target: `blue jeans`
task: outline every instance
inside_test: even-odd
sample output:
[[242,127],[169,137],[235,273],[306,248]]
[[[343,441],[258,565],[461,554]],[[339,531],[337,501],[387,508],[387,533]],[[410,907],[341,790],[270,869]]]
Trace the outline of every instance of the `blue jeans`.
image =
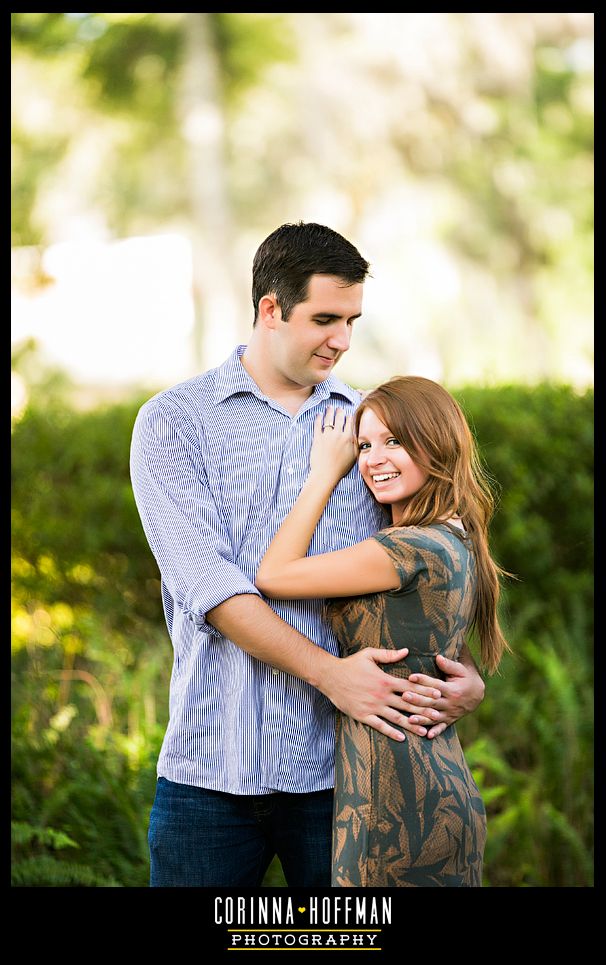
[[289,887],[329,888],[331,875],[331,850],[333,789],[306,793],[290,793],[278,792],[265,795],[235,795],[172,782],[160,776],[150,817],[149,840],[151,863],[150,887],[259,887],[274,855],[278,855]]

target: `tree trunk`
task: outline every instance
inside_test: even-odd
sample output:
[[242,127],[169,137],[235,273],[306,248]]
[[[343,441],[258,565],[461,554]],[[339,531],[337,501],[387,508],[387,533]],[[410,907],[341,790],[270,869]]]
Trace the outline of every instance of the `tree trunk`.
[[237,341],[237,306],[234,287],[230,279],[230,260],[233,256],[232,235],[232,220],[225,174],[225,125],[223,112],[221,68],[213,33],[213,13],[188,13],[183,15],[184,55],[181,89],[181,119],[183,136],[188,150],[191,208],[191,229],[195,318],[193,337],[193,352],[197,369],[202,370],[220,363],[230,353]]

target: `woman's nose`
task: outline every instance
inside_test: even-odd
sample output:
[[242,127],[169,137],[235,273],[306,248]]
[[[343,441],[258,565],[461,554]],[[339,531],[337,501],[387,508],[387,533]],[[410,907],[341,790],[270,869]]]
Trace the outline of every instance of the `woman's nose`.
[[368,455],[367,464],[370,466],[377,466],[381,465],[386,461],[384,455],[381,451],[377,450],[375,451],[371,451]]

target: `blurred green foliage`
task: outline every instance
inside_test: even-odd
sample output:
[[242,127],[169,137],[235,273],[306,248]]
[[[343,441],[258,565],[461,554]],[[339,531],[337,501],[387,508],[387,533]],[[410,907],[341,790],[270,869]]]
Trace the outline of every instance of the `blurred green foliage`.
[[502,612],[514,654],[504,659],[501,673],[487,682],[487,697],[475,714],[462,720],[457,728],[488,806],[489,833],[486,851],[486,886],[587,886],[592,885],[593,787],[593,391],[577,396],[564,386],[544,384],[531,389],[508,385],[491,391],[473,388],[456,393],[475,430],[486,467],[499,485],[502,494],[492,528],[493,549],[499,562],[519,579],[508,583]]
[[[155,787],[155,765],[166,723],[172,652],[161,609],[158,573],[141,528],[130,487],[127,465],[131,431],[140,400],[83,412],[73,411],[51,393],[45,401],[39,391],[13,431],[13,820],[13,885],[145,887],[148,879],[147,824]],[[581,887],[592,885],[593,741],[592,694],[592,391],[579,396],[566,387],[545,384],[534,387],[469,388],[456,393],[474,427],[487,468],[499,484],[501,496],[493,527],[493,548],[499,563],[518,577],[506,587],[503,616],[514,654],[505,658],[500,674],[488,680],[486,701],[458,728],[490,815],[484,885],[495,887]],[[264,884],[284,886],[279,862],[273,862]]]
[[[43,230],[36,219],[36,209],[48,181],[55,177],[68,145],[73,145],[83,130],[96,126],[106,132],[105,159],[94,181],[92,204],[104,211],[116,235],[156,230],[161,220],[189,213],[192,187],[187,176],[187,139],[183,133],[182,73],[186,58],[185,36],[192,14],[176,13],[11,13],[12,62],[37,73],[30,78],[30,86],[45,76],[54,77],[45,94],[50,98],[60,75],[75,94],[69,115],[57,108],[51,133],[32,135],[16,108],[12,118],[13,174],[12,245],[44,244]],[[210,51],[217,58],[221,81],[221,110],[230,115],[241,106],[242,99],[274,62],[295,58],[294,46],[284,14],[217,12],[207,14]]]
[[504,251],[503,243],[513,245],[516,270],[527,271],[532,267],[540,273],[573,257],[578,273],[591,272],[593,264],[593,192],[577,189],[591,175],[594,134],[592,113],[579,108],[581,80],[566,59],[564,50],[543,43],[535,49],[531,86],[526,96],[508,97],[495,94],[485,100],[494,117],[494,128],[484,134],[481,152],[470,150],[468,139],[459,136],[455,139],[446,167],[450,177],[464,188],[468,215],[452,225],[449,236],[454,245],[479,264],[489,262],[492,276],[502,277],[512,270],[512,256]]

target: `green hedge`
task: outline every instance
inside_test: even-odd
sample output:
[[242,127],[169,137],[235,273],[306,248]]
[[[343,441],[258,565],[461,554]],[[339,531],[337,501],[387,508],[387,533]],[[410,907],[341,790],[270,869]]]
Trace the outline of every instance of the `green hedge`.
[[561,616],[572,619],[579,603],[591,612],[593,580],[593,392],[578,396],[569,389],[561,386],[541,385],[533,389],[511,386],[491,390],[469,389],[456,394],[474,427],[484,461],[501,490],[501,500],[492,528],[494,550],[501,563],[519,578],[510,593],[512,612],[530,611],[538,605],[545,607],[540,617],[533,618],[534,625],[557,624]]
[[[142,531],[130,487],[128,464],[130,438],[138,401],[80,413],[53,402],[28,409],[13,431],[13,749],[14,885],[145,886],[147,879],[146,827],[153,796],[155,762],[166,722],[171,651],[160,604],[158,572]],[[545,384],[535,387],[467,388],[456,393],[476,432],[483,459],[500,487],[500,501],[493,527],[493,549],[500,563],[518,577],[506,587],[503,615],[514,651],[487,686],[487,697],[475,715],[460,722],[459,732],[488,806],[489,824],[485,874],[486,886],[586,886],[592,884],[592,544],[593,394]],[[280,870],[274,868],[265,883],[282,885]]]

